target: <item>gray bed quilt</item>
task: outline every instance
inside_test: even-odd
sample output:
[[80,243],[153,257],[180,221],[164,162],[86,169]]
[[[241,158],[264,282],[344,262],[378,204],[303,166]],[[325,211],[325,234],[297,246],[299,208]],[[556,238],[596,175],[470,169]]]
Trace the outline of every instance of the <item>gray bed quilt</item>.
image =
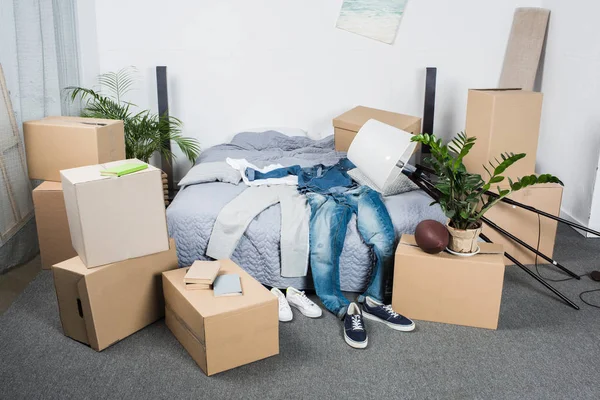
[[[181,190],[167,210],[167,217],[169,232],[176,242],[180,266],[188,266],[195,260],[206,260],[205,253],[215,219],[222,207],[247,187],[242,183],[238,185],[216,182],[188,186]],[[263,133],[241,133],[235,136],[231,143],[215,146],[202,153],[196,163],[222,161],[228,158],[244,158],[260,167],[274,163],[278,163],[287,166],[298,164],[304,167],[321,163],[327,165],[335,163],[346,154],[334,151],[333,136],[317,141],[304,137],[290,137],[272,131]],[[279,241],[280,237],[280,205],[274,205],[263,212],[251,223],[231,258],[263,284],[281,288],[292,286],[301,289],[313,288],[311,276],[299,278],[285,278],[280,275]],[[372,263],[373,254],[357,232],[355,216],[349,225],[345,243],[340,262],[341,290],[357,292],[363,290],[366,285]],[[445,218],[438,206],[429,206],[431,199],[421,191],[415,191],[385,198],[385,203],[391,216],[398,238],[403,233],[413,233],[416,226],[422,219],[434,219],[444,222]]]

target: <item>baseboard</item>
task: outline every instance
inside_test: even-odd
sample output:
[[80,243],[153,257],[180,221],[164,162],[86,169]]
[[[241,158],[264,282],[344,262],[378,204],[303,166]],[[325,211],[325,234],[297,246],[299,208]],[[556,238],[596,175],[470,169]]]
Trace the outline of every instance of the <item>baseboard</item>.
[[[587,226],[587,224],[585,224],[581,221],[571,215],[563,209],[561,207],[560,217],[567,220],[578,224],[583,226]],[[577,232],[583,236],[587,238],[591,238],[595,239],[600,238],[600,237],[597,236],[574,227],[570,227],[573,229]]]

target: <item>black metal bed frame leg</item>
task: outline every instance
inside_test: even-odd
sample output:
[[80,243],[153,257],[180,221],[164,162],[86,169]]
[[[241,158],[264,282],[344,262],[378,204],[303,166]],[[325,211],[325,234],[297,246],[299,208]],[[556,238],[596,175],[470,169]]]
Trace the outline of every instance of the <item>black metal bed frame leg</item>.
[[[543,285],[567,304],[576,310],[580,310],[580,307],[534,272],[530,270],[508,253],[504,252],[504,256],[508,258],[512,262]],[[430,183],[421,178],[418,173],[408,175],[410,179],[433,199],[436,200],[435,192],[432,188],[428,187]],[[490,239],[483,234],[479,234],[481,238],[488,243],[492,243]]]
[[[568,298],[563,294],[548,283],[542,278],[538,275],[529,269],[509,254],[505,252],[504,255],[506,257],[512,262],[542,284],[560,298],[567,304],[576,310],[580,310],[580,307]],[[485,236],[484,234],[480,234],[480,236],[485,242],[492,243],[490,239]]]

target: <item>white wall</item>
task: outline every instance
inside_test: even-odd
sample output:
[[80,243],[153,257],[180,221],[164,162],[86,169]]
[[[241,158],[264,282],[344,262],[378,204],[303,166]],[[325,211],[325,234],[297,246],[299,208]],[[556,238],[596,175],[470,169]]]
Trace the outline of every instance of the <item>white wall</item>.
[[[82,47],[88,46],[82,60],[84,83],[91,84],[92,71],[106,72],[130,65],[137,66],[143,77],[141,86],[131,99],[142,107],[156,108],[155,65],[168,65],[171,113],[185,122],[185,134],[198,137],[204,148],[228,140],[232,133],[245,127],[284,125],[320,130],[330,126],[333,117],[353,106],[360,104],[416,115],[422,115],[425,67],[438,66],[438,96],[436,118],[436,133],[447,136],[464,128],[467,89],[473,87],[494,87],[497,83],[514,10],[518,6],[538,6],[541,0],[518,1],[496,0],[410,0],[395,43],[391,46],[334,28],[342,0],[170,0],[95,0],[95,20],[88,1],[79,0]],[[176,170],[179,178],[190,166],[180,158]]]
[[538,150],[537,167],[538,172],[554,173],[564,181],[565,185],[562,207],[565,214],[578,222],[600,230],[600,187],[593,188],[596,182],[600,151],[600,104],[597,97],[600,91],[600,28],[596,16],[600,14],[600,3],[594,0],[569,2],[562,0],[543,0],[542,6],[551,10],[542,88],[544,99],[541,133]]

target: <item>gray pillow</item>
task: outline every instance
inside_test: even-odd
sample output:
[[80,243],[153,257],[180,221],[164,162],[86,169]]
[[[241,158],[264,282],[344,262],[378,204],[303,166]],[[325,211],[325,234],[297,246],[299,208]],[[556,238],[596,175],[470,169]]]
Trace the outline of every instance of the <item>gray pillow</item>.
[[241,173],[237,170],[230,166],[227,162],[223,161],[224,162],[210,162],[197,164],[190,170],[178,184],[178,186],[186,186],[201,183],[218,181],[237,185],[241,180]]
[[378,187],[365,175],[357,168],[348,171],[348,175],[360,185],[368,186],[380,193],[385,197],[399,194],[419,189],[419,187],[411,181],[408,177],[401,173],[400,175],[383,190]]

